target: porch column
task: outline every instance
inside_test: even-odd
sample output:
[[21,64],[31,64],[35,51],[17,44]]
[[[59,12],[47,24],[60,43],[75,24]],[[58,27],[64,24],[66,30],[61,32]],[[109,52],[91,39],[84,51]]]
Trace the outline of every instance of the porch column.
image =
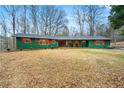
[[66,48],[68,45],[68,41],[66,39]]

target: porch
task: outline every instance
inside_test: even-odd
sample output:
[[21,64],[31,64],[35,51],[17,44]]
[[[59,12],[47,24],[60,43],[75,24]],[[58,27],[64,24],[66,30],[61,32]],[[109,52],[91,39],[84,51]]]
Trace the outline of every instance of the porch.
[[88,47],[88,40],[59,40],[58,43],[60,47]]

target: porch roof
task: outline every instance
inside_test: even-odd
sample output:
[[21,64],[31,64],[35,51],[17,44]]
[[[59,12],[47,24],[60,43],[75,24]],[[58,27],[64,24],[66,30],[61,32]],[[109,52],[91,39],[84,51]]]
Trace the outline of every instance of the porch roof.
[[35,38],[44,38],[49,39],[62,40],[111,40],[111,38],[100,36],[47,36],[32,34],[28,34],[19,33],[15,34],[15,37],[22,37]]

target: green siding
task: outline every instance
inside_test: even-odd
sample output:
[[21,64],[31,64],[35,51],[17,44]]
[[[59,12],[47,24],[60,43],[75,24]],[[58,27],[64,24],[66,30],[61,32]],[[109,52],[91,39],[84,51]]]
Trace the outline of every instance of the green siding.
[[17,38],[17,43],[16,44],[18,49],[26,49],[35,48],[33,49],[42,48],[57,48],[58,46],[58,42],[54,43],[55,44],[42,45],[37,44],[37,42],[35,38],[32,39],[32,43],[26,43],[22,42],[22,38]]
[[[19,38],[18,36],[16,44],[18,49],[27,49],[34,48],[32,49],[44,48],[42,49],[47,48],[55,48],[59,47],[58,42],[57,40],[56,43],[45,45],[41,45],[37,44],[37,42],[35,38],[32,39],[32,43],[26,43],[22,42],[22,38]],[[86,40],[87,44],[84,44],[83,41],[80,41],[80,45],[83,49],[83,47],[94,48],[108,48],[106,47],[110,46],[110,40],[105,40],[105,44],[104,45],[100,44],[101,45],[96,45],[94,44],[94,40]]]
[[106,48],[110,46],[110,40],[105,40],[105,44],[104,45],[100,44],[101,45],[96,45],[94,44],[94,40],[89,40],[88,43],[88,47],[91,48]]

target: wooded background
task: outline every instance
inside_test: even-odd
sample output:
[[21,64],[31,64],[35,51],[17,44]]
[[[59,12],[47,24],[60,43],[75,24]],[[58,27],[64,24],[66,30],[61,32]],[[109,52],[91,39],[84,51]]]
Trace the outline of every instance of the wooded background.
[[[66,11],[59,6],[43,5],[42,6],[36,5],[20,5],[22,6],[16,5],[7,5],[3,6],[0,6],[0,44],[1,50],[11,48],[15,48],[15,39],[10,36],[17,34],[16,33],[35,34],[41,35],[58,36],[82,36],[87,35],[94,36],[99,35],[108,37],[112,36],[113,33],[115,33],[111,24],[111,22],[109,22],[108,17],[110,18],[110,16],[106,15],[106,9],[110,8],[112,6],[104,6],[94,5],[70,6],[73,8],[69,17],[66,12]],[[69,26],[70,21],[69,18],[70,16],[73,20],[73,24],[76,24],[73,26]],[[107,19],[107,22],[104,21]]]

